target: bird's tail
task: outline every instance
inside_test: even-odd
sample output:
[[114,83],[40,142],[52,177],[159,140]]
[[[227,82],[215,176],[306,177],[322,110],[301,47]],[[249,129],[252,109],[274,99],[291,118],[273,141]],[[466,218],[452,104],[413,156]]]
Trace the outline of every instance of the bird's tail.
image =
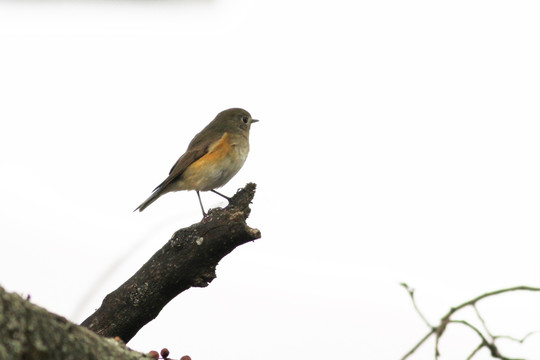
[[134,212],[138,210],[141,212],[147,207],[155,201],[163,194],[162,189],[158,187],[155,190],[147,199],[134,210]]

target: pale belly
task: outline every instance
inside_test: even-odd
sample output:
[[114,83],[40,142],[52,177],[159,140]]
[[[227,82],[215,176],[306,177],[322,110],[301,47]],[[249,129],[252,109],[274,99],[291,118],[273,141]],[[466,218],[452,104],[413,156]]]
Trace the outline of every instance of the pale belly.
[[175,190],[190,190],[207,191],[221,187],[233,178],[243,166],[247,157],[249,150],[249,146],[242,149],[238,146],[232,145],[229,154],[203,166],[192,166],[188,167],[181,177],[180,181],[177,182]]

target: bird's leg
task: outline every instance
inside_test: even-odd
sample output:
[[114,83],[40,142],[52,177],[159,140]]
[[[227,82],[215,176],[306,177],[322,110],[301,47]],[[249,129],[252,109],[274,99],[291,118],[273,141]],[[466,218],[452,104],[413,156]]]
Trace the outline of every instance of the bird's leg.
[[213,192],[223,197],[229,201],[230,203],[231,198],[228,197],[214,190],[210,190]]
[[203,215],[203,218],[206,217],[207,214],[205,213],[202,202],[199,191],[196,191],[199,201]]

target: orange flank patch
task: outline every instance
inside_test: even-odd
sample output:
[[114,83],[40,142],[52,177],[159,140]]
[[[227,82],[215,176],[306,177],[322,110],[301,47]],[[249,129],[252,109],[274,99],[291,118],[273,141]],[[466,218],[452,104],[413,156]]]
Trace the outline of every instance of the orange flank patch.
[[229,134],[225,132],[223,136],[209,148],[209,152],[202,157],[191,165],[189,167],[194,169],[202,167],[211,166],[215,163],[220,161],[228,155],[232,148]]

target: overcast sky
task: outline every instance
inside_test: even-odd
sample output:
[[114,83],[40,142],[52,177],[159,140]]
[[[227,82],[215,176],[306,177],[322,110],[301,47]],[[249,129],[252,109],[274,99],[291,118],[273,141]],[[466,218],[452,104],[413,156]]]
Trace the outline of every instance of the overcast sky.
[[[418,305],[433,324],[453,306],[488,291],[518,285],[539,286],[540,190],[540,4],[536,1],[254,1],[244,0],[126,1],[4,1],[0,2],[0,190],[0,286],[30,296],[35,303],[79,323],[100,305],[102,298],[130,277],[176,230],[201,220],[195,192],[167,194],[142,213],[132,212],[166,176],[193,136],[223,109],[242,106],[260,121],[251,129],[251,151],[243,169],[221,191],[229,196],[249,181],[259,185],[248,224],[261,230],[263,239],[239,247],[218,265],[217,278],[205,289],[191,289],[175,299],[128,344],[141,352],[168,347],[174,359],[188,353],[194,360],[353,359],[399,359],[429,330],[415,312],[400,281],[417,288]],[[540,328],[540,293],[513,293],[478,304],[492,332],[519,337]],[[471,331],[456,326],[441,343],[442,359],[465,359],[480,342]],[[522,345],[501,341],[500,346],[507,356],[540,359],[540,333]],[[202,194],[206,208],[227,204],[211,193]],[[433,359],[433,343],[428,343],[413,359]],[[485,349],[474,359],[489,359]]]

